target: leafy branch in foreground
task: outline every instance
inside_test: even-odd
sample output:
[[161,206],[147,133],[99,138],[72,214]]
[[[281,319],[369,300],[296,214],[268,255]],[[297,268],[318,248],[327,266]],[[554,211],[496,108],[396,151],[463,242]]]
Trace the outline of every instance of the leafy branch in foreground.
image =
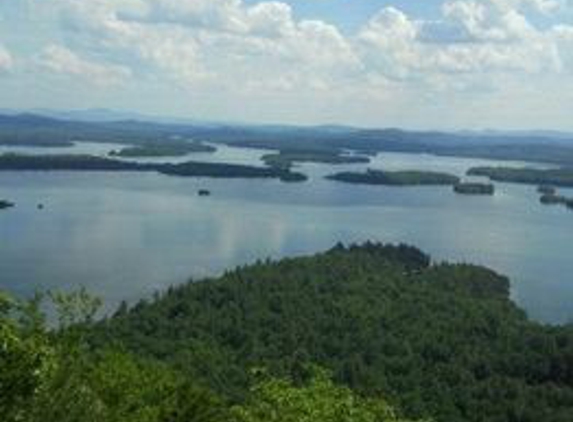
[[386,401],[379,399],[363,398],[357,395],[348,388],[334,384],[328,372],[315,367],[309,382],[300,386],[295,385],[291,380],[265,377],[251,388],[251,397],[247,404],[234,407],[231,412],[238,422],[375,422],[407,422],[397,417],[392,407]]

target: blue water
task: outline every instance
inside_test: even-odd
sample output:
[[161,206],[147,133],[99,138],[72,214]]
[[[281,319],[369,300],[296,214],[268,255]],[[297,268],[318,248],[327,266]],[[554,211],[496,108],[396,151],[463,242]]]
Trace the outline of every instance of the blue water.
[[[463,261],[486,265],[511,277],[513,298],[535,319],[556,323],[573,320],[573,265],[571,243],[573,232],[573,213],[562,207],[540,206],[534,186],[499,184],[494,197],[458,196],[446,187],[414,187],[404,188],[348,185],[323,179],[324,175],[337,170],[364,169],[365,165],[328,166],[308,164],[299,168],[312,177],[304,184],[287,184],[272,180],[224,180],[181,178],[149,173],[65,173],[0,172],[0,197],[16,202],[16,208],[0,212],[0,289],[27,296],[37,289],[74,289],[82,286],[102,297],[110,309],[121,299],[134,300],[187,279],[219,274],[226,269],[262,258],[312,253],[331,247],[338,241],[351,242],[370,240],[411,243],[429,252],[437,260]],[[403,154],[381,154],[367,167],[393,169],[423,169],[445,171],[462,175],[470,166],[500,164],[493,161]],[[263,151],[222,147],[216,154],[194,154],[183,159],[258,164]],[[79,143],[72,152],[103,154],[117,146]],[[202,187],[212,191],[211,197],[199,197],[196,191]],[[26,148],[27,153],[45,153],[45,149]],[[39,202],[46,206],[43,210],[36,209]]]

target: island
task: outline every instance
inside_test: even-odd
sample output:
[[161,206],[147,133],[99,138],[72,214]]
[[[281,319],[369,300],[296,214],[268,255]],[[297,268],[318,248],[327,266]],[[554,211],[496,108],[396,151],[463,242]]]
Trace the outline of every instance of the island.
[[554,195],[556,192],[556,188],[552,186],[548,185],[541,185],[537,187],[537,192],[543,195]]
[[196,162],[191,161],[177,164],[167,163],[141,163],[88,155],[37,155],[3,154],[0,158],[0,171],[115,171],[138,172],[156,172],[167,175],[189,177],[234,178],[272,178],[287,182],[299,182],[307,180],[306,175],[288,170],[268,167],[259,167],[235,164]]
[[310,163],[331,164],[335,165],[342,164],[352,164],[369,163],[371,159],[363,155],[348,155],[340,151],[320,150],[311,151],[301,150],[282,150],[277,153],[266,154],[261,159],[269,166],[287,169],[291,168],[294,163]]
[[11,208],[15,206],[15,204],[9,201],[0,199],[0,210]]
[[573,198],[568,197],[561,195],[560,196],[554,188],[553,191],[547,191],[547,193],[543,193],[540,197],[540,202],[544,205],[562,205],[566,207],[571,210],[573,210]]
[[453,186],[454,193],[469,195],[494,195],[495,191],[495,188],[493,184],[481,183],[474,183],[465,182],[461,183],[458,183]]
[[356,184],[378,185],[401,186],[433,186],[431,185],[444,186],[459,184],[459,177],[452,174],[428,171],[414,171],[410,170],[402,171],[386,171],[367,169],[366,172],[341,172],[326,176],[326,179],[347,183]]
[[216,148],[210,145],[200,142],[188,142],[182,141],[178,142],[170,141],[171,142],[163,141],[164,142],[147,143],[139,145],[128,146],[118,151],[114,150],[109,153],[110,156],[115,157],[135,158],[158,157],[178,157],[187,155],[191,153],[212,153],[216,151]]
[[473,176],[485,176],[492,180],[503,182],[519,183],[524,184],[547,185],[565,187],[573,187],[573,168],[566,167],[553,169],[520,168],[500,167],[473,167],[468,170],[467,174]]

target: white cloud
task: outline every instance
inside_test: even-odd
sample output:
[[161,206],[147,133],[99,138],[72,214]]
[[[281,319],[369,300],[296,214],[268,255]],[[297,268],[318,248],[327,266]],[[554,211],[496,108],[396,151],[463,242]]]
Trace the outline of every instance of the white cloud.
[[[550,30],[543,31],[535,28],[517,8],[519,2],[514,2],[516,8],[499,7],[496,0],[486,1],[457,0],[445,3],[441,20],[434,21],[413,20],[403,13],[393,8],[384,9],[371,19],[358,36],[370,64],[389,77],[410,78],[432,78],[435,73],[474,73],[478,77],[484,77],[497,72],[523,72],[527,73],[558,72],[562,70],[561,54],[555,33]],[[549,6],[540,4],[539,8],[546,10]]]
[[328,109],[336,98],[351,112],[349,104],[373,101],[367,111],[373,115],[378,107],[387,111],[388,104],[402,105],[406,111],[423,103],[432,106],[437,99],[465,95],[482,100],[499,95],[518,98],[517,84],[534,85],[542,76],[547,85],[563,86],[573,76],[573,23],[563,18],[566,0],[445,0],[438,16],[431,19],[411,16],[397,7],[382,8],[352,34],[322,20],[299,19],[289,4],[279,1],[247,2],[243,0],[51,0],[26,0],[59,20],[58,45],[51,46],[40,56],[45,67],[55,72],[87,77],[98,83],[120,80],[130,75],[139,84],[149,86],[148,82],[185,97],[207,96],[232,104],[274,96],[295,103],[310,99]]
[[41,66],[53,72],[60,74],[66,74],[81,78],[86,81],[101,85],[108,85],[117,83],[123,79],[128,77],[132,73],[126,68],[121,66],[109,64],[104,64],[82,58],[72,51],[60,45],[50,45],[45,48],[37,60]]
[[210,82],[224,89],[242,89],[249,81],[261,85],[299,88],[311,85],[322,86],[320,80],[357,69],[360,64],[351,44],[334,26],[321,21],[295,21],[290,6],[280,2],[264,2],[249,6],[238,0],[154,0],[130,2],[105,0],[61,0],[63,5],[63,17],[66,28],[73,31],[72,39],[89,37],[88,44],[124,56],[127,62],[135,61],[150,68],[150,73],[158,69],[166,71],[170,78],[191,87]]

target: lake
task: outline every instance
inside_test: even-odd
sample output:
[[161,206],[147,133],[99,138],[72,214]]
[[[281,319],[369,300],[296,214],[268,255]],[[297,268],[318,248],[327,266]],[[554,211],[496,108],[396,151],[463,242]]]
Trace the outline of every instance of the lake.
[[[173,177],[151,173],[47,172],[0,172],[0,197],[17,203],[15,208],[0,212],[0,288],[21,295],[29,295],[37,289],[74,289],[84,285],[91,292],[102,297],[110,310],[122,299],[132,301],[188,279],[216,275],[227,269],[256,260],[317,252],[331,247],[337,242],[381,241],[411,243],[430,253],[434,259],[483,264],[511,277],[513,298],[535,319],[555,323],[573,321],[573,263],[571,245],[573,234],[573,213],[564,208],[539,205],[536,187],[497,183],[496,195],[492,197],[454,195],[449,187],[386,187],[349,185],[323,179],[324,175],[337,171],[371,168],[438,170],[462,175],[473,165],[523,165],[523,163],[406,154],[382,153],[369,164],[335,166],[310,164],[298,167],[311,177],[307,183],[289,184],[274,180],[223,180]],[[264,151],[222,147],[214,154],[197,154],[179,159],[257,164]],[[54,148],[49,152],[64,152],[104,154],[121,146],[98,144],[78,144],[70,149]],[[213,192],[210,197],[198,197],[197,191],[204,188]],[[47,153],[45,148],[25,148],[26,153]],[[0,146],[0,153],[16,149]],[[573,190],[561,190],[565,194],[573,196]]]

